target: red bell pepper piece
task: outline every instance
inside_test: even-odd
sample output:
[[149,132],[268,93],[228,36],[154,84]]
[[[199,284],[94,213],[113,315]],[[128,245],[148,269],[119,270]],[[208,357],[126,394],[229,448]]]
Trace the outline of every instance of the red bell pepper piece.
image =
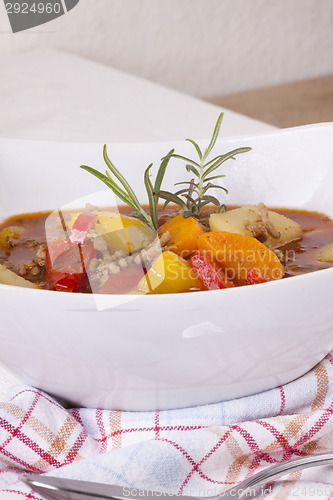
[[128,266],[128,267],[116,274],[111,274],[108,278],[106,282],[99,292],[99,293],[104,294],[126,294],[135,289],[140,280],[142,279],[145,274],[145,270],[141,266],[133,265]]
[[55,240],[48,245],[46,256],[46,272],[48,288],[52,290],[75,292],[79,292],[90,291],[89,281],[87,276],[86,269],[92,258],[100,254],[94,247],[92,242],[88,241],[82,247],[78,245],[74,245],[65,240]]
[[62,278],[61,278],[56,282],[55,286],[55,290],[58,291],[69,292],[73,292],[76,286],[77,282],[77,280],[75,281],[74,277],[66,276]]
[[234,287],[234,283],[229,279],[223,269],[216,264],[209,256],[207,253],[201,250],[198,250],[189,261],[190,266],[194,269],[198,277],[204,286],[206,290],[214,290]]
[[263,283],[271,281],[272,280],[268,277],[260,273],[257,269],[253,268],[247,272],[247,283],[251,285]]
[[75,244],[79,244],[83,245],[87,239],[87,235],[90,230],[91,229],[98,214],[87,212],[82,212],[77,218],[74,223],[70,233],[69,239],[71,243]]

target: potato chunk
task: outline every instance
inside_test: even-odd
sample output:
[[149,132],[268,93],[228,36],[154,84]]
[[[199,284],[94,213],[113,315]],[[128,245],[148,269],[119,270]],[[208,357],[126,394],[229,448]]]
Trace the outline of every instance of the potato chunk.
[[110,251],[114,252],[122,250],[125,255],[131,254],[148,246],[152,243],[156,236],[155,232],[144,222],[136,218],[123,215],[113,215],[107,212],[103,212],[98,214],[94,227],[95,231],[103,236]]
[[[253,205],[247,205],[240,208],[231,210],[224,213],[215,213],[211,214],[209,222],[211,231],[221,231],[241,234],[245,236],[255,236],[250,228],[252,225],[257,227],[259,232],[265,233],[265,228],[260,217],[260,211],[258,207]],[[272,211],[268,211],[269,219],[279,234],[279,237],[274,237],[268,233],[267,239],[261,241],[269,248],[277,248],[300,238],[302,234],[301,226],[296,222],[282,215]]]
[[317,259],[323,262],[332,263],[333,263],[333,243],[331,244],[326,246],[321,249],[319,253],[319,258]]
[[17,275],[15,273],[8,269],[4,266],[0,264],[0,284],[10,285],[15,286],[38,289],[39,288],[36,284],[32,283]]

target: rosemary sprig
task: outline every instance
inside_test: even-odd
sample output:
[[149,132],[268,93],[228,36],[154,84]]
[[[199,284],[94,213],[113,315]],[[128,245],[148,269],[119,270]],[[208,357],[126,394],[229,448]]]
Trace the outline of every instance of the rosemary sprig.
[[174,148],[161,161],[156,177],[154,185],[152,183],[150,177],[150,170],[153,164],[150,164],[145,171],[144,176],[144,181],[147,193],[149,204],[150,214],[147,213],[139,201],[135,193],[126,179],[115,166],[110,159],[107,153],[107,146],[104,144],[103,153],[103,157],[108,169],[104,174],[93,168],[82,164],[80,168],[87,171],[105,183],[114,193],[122,201],[133,209],[133,213],[131,215],[144,221],[154,230],[158,230],[158,207],[159,195],[157,194],[160,190],[165,174],[167,166],[174,151]]
[[[218,207],[219,212],[225,211],[226,207],[216,197],[208,193],[212,189],[218,189],[228,193],[226,188],[211,181],[223,178],[224,174],[212,175],[227,159],[235,159],[235,155],[251,151],[250,147],[238,148],[209,160],[208,158],[216,143],[220,130],[223,117],[223,112],[218,118],[208,147],[203,152],[193,139],[186,139],[195,147],[199,160],[197,161],[175,153],[174,148],[162,159],[153,185],[150,175],[153,164],[148,165],[144,173],[144,182],[149,203],[149,213],[143,208],[136,195],[129,183],[112,162],[107,153],[107,148],[104,144],[103,157],[108,169],[104,174],[89,166],[81,165],[82,169],[86,170],[106,184],[120,200],[133,209],[131,215],[144,221],[154,230],[158,230],[158,206],[159,198],[165,200],[164,207],[169,203],[174,203],[182,208],[184,217],[192,216],[200,219],[200,209],[211,203]],[[189,181],[179,182],[174,186],[184,186],[174,193],[161,190],[162,184],[168,164],[171,158],[182,159],[186,164],[186,170],[195,176]]]
[[238,148],[207,161],[210,154],[215,146],[220,130],[224,114],[222,112],[218,118],[208,147],[203,152],[197,143],[192,139],[187,139],[194,147],[197,153],[199,159],[196,161],[184,156],[170,152],[162,160],[174,158],[182,160],[186,163],[186,170],[192,173],[195,177],[189,181],[174,184],[176,185],[187,185],[187,188],[183,188],[174,193],[163,191],[155,191],[156,195],[165,200],[165,206],[170,202],[178,205],[184,210],[183,217],[193,216],[200,219],[200,209],[211,203],[218,207],[218,211],[222,212],[226,210],[225,205],[221,203],[216,197],[207,193],[212,189],[218,189],[223,191],[228,195],[228,190],[224,187],[211,181],[225,177],[225,174],[214,175],[210,175],[216,170],[225,162],[229,159],[234,159],[237,154],[248,152],[252,149],[249,147]]

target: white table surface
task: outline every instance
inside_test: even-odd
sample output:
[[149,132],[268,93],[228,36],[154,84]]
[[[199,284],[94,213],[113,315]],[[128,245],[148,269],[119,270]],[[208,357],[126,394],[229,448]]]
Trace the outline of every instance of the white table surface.
[[[0,58],[0,137],[40,140],[79,142],[140,142],[182,140],[188,137],[199,139],[209,138],[214,124],[221,108],[139,78],[66,53],[51,51],[33,51]],[[224,136],[239,135],[269,131],[275,128],[228,110],[224,110],[223,132]],[[20,381],[0,365],[0,400],[4,399],[8,389]]]

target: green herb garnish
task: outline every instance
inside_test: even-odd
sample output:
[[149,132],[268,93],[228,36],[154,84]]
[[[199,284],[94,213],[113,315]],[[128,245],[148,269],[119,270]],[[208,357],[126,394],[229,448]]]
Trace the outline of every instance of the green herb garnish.
[[109,170],[118,181],[118,184],[111,176],[108,170],[104,174],[91,167],[84,165],[80,167],[92,174],[106,184],[123,202],[134,210],[131,215],[144,221],[154,230],[158,230],[158,208],[159,194],[154,194],[159,192],[162,184],[166,169],[174,149],[170,151],[166,157],[162,160],[156,176],[154,186],[151,181],[149,174],[151,168],[153,164],[150,164],[145,171],[144,176],[144,180],[149,202],[150,215],[145,211],[127,180],[125,178],[110,160],[107,153],[107,146],[104,144],[103,153],[104,160]]
[[[195,147],[199,160],[196,161],[181,155],[176,154],[173,148],[161,161],[154,184],[151,182],[150,173],[153,164],[148,165],[144,173],[144,181],[149,203],[149,214],[145,211],[129,183],[111,161],[107,153],[107,148],[104,144],[103,153],[104,160],[108,168],[104,174],[89,166],[81,165],[81,168],[92,174],[103,182],[127,205],[133,209],[132,216],[140,219],[147,223],[154,230],[158,230],[158,202],[160,198],[165,200],[165,207],[169,202],[180,206],[183,210],[183,216],[200,218],[200,210],[206,205],[211,203],[218,207],[219,212],[225,211],[226,207],[214,196],[207,193],[212,189],[219,189],[228,194],[227,188],[211,182],[226,176],[224,174],[212,175],[227,159],[235,159],[235,155],[251,151],[250,146],[236,149],[207,161],[216,143],[224,114],[222,112],[218,118],[208,147],[203,152],[193,139],[186,139]],[[171,158],[177,158],[186,162],[186,170],[196,176],[189,181],[176,183],[175,186],[182,185],[186,186],[173,193],[161,189],[167,166]]]
[[219,134],[224,113],[220,113],[215,126],[211,140],[204,153],[193,139],[186,139],[195,147],[199,160],[195,161],[184,156],[170,152],[162,160],[173,158],[182,159],[186,164],[186,170],[192,173],[196,177],[188,181],[180,182],[175,184],[175,186],[181,185],[187,186],[174,193],[163,191],[154,193],[166,201],[165,206],[170,202],[178,205],[184,210],[183,215],[185,217],[193,216],[200,219],[200,211],[206,204],[213,204],[218,207],[219,212],[225,211],[226,207],[214,196],[207,193],[212,189],[218,189],[223,190],[227,195],[228,191],[225,187],[211,182],[226,176],[224,174],[212,175],[214,171],[220,167],[223,163],[229,159],[235,159],[235,155],[251,151],[250,147],[239,148],[231,151],[207,161],[215,145]]

